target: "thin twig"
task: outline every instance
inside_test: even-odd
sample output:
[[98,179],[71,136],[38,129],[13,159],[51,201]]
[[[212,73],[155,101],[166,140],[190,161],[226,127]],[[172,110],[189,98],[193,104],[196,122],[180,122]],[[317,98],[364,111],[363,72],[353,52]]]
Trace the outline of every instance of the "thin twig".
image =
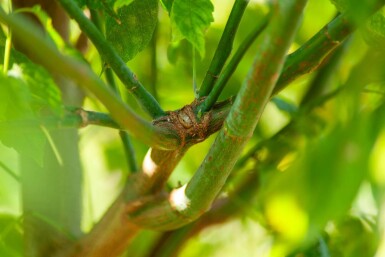
[[[138,170],[138,166],[136,162],[136,155],[129,136],[127,132],[120,129],[119,134],[120,138],[122,142],[129,171],[132,172],[137,172]],[[115,82],[114,75],[113,71],[108,67],[105,70],[105,76],[108,84],[120,98],[121,100],[121,94],[118,87]],[[100,20],[99,14],[97,11],[93,10],[91,12],[91,19],[92,21],[102,34],[102,26]],[[104,62],[102,58],[102,63]]]
[[231,52],[233,45],[234,38],[240,22],[244,12],[250,0],[236,0],[234,4],[223,33],[211,63],[200,88],[199,93],[199,97],[207,96],[210,92],[225,63]]
[[159,30],[158,25],[155,28],[150,44],[151,55],[150,76],[150,80],[151,92],[155,99],[159,100],[158,98],[157,83],[158,77],[157,50],[157,42],[158,32]]
[[138,80],[132,71],[127,66],[113,48],[106,40],[94,24],[84,15],[82,10],[78,6],[76,2],[72,0],[58,0],[70,16],[77,21],[81,29],[90,39],[98,50],[103,59],[106,61],[126,87],[137,99],[141,105],[154,119],[165,115],[165,113],[155,99],[143,86]]
[[207,97],[202,104],[199,109],[200,113],[206,112],[206,111],[210,110],[215,103],[218,99],[223,89],[234,72],[245,54],[251,45],[260,34],[263,30],[267,24],[267,17],[265,17],[254,29],[242,43],[222,73],[216,81],[212,89]]
[[20,177],[11,169],[2,162],[0,162],[0,167],[9,175],[14,179],[16,180],[14,181],[20,182]]

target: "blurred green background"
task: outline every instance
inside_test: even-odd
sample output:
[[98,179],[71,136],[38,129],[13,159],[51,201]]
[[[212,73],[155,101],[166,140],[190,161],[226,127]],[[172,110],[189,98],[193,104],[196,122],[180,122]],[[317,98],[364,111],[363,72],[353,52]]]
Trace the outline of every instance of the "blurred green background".
[[[384,212],[385,158],[385,133],[382,116],[370,116],[373,110],[382,104],[384,92],[381,81],[366,85],[358,100],[350,104],[349,94],[341,94],[317,108],[312,114],[322,121],[320,127],[321,132],[316,136],[307,136],[305,129],[313,124],[311,117],[302,117],[299,123],[303,130],[302,136],[285,139],[296,146],[284,155],[281,161],[273,166],[258,167],[258,157],[251,158],[242,169],[234,171],[224,194],[236,184],[236,177],[256,168],[261,173],[258,194],[245,203],[241,198],[238,203],[245,211],[223,224],[208,227],[187,241],[179,255],[184,257],[203,256],[329,256],[385,256]],[[111,129],[92,126],[80,130],[80,148],[84,175],[82,228],[87,231],[94,225],[123,187],[128,170],[118,133]],[[160,7],[159,22],[156,32],[156,49],[149,47],[128,63],[139,79],[152,93],[154,88],[149,85],[155,84],[157,98],[165,111],[178,109],[194,100],[192,76],[191,47],[186,41],[170,44],[171,32],[168,14]],[[270,138],[298,115],[296,111],[315,74],[308,74],[296,80],[273,101],[268,104],[250,143],[246,146],[245,153],[258,142]],[[0,240],[1,256],[18,256],[15,250],[20,241],[22,213],[20,199],[20,182],[15,180],[0,165]],[[291,48],[293,52],[316,33],[338,13],[331,1],[309,0],[299,31]],[[331,91],[344,85],[351,74],[353,67],[360,62],[368,49],[362,30],[353,34],[347,43],[338,66],[332,71],[327,88]],[[198,58],[196,68],[198,84],[202,81],[219,40],[233,3],[228,0],[212,0],[215,7],[214,21],[206,33],[206,56],[202,59]],[[177,167],[169,181],[169,186],[174,187],[187,182],[198,168],[214,139],[215,135],[204,142],[192,147]],[[242,21],[235,40],[234,50],[268,10],[264,1],[251,1]],[[253,61],[257,44],[253,44],[222,94],[221,100],[235,95],[245,78]],[[129,248],[130,256],[145,256],[151,244],[161,236],[159,232],[143,231]],[[18,155],[15,151],[0,144],[0,161],[17,174],[19,173]],[[101,62],[96,50],[92,46],[85,56],[97,74],[102,71]],[[141,163],[148,147],[133,138],[137,162]],[[83,108],[91,110],[106,111],[95,98],[88,96]],[[133,97],[125,93],[123,98],[141,115],[149,118],[140,108]],[[378,122],[381,127],[378,134],[371,135],[371,124]],[[72,23],[72,39],[76,39],[80,33],[76,25]],[[157,67],[156,71],[152,70],[150,64],[155,52]],[[361,111],[359,117],[350,117],[352,109]],[[278,143],[274,150],[279,151],[282,141]],[[7,8],[7,1],[1,4]],[[124,93],[123,85],[118,85]]]

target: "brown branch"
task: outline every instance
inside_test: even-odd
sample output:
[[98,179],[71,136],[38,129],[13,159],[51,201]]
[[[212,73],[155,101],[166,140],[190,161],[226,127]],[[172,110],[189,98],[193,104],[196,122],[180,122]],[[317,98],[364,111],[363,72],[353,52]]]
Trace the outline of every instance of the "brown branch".
[[168,112],[166,116],[153,122],[155,126],[166,127],[174,129],[184,140],[182,145],[177,149],[172,151],[168,151],[156,149],[150,149],[147,154],[144,161],[140,172],[130,175],[124,188],[120,195],[114,202],[100,221],[94,227],[91,232],[86,235],[71,248],[60,251],[56,256],[61,257],[67,256],[76,257],[94,257],[117,256],[124,250],[130,241],[137,233],[142,228],[134,224],[129,218],[129,214],[137,210],[136,209],[155,197],[162,197],[166,194],[162,190],[169,176],[190,146],[202,141],[220,129],[231,105],[231,100],[223,103],[218,103],[211,112],[209,112],[199,119],[193,115],[198,103],[196,100],[190,105],[186,106],[179,110]]

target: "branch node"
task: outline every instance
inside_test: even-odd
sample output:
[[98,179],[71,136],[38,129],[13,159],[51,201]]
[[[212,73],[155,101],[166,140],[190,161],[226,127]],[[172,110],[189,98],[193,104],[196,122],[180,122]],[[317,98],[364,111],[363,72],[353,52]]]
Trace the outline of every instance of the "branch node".
[[80,128],[84,128],[85,127],[89,124],[88,113],[81,108],[79,108],[74,112],[77,114],[81,117],[81,124],[79,126]]
[[200,119],[196,116],[195,111],[202,99],[198,100],[194,100],[191,104],[185,106],[178,110],[166,112],[166,116],[160,118],[153,121],[153,124],[156,126],[165,127],[174,131],[179,135],[181,143],[180,148],[188,144],[195,144],[204,140],[212,133],[209,133],[209,127],[212,116],[211,112],[205,113]]

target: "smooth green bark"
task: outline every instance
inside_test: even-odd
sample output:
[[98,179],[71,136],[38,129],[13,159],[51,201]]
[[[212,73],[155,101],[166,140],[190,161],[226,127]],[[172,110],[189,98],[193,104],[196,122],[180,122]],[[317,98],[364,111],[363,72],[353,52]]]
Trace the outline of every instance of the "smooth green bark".
[[185,193],[187,197],[191,200],[189,208],[202,211],[208,209],[222,187],[243,148],[245,144],[251,136],[273,90],[279,74],[282,68],[285,56],[298,26],[302,11],[306,3],[306,0],[288,1],[283,0],[273,6],[271,22],[264,34],[265,38],[261,44],[258,51],[252,68],[249,75],[241,89],[237,98],[226,119],[223,127],[201,166],[187,186]]
[[296,51],[288,56],[284,66],[284,71],[281,76],[274,91],[275,95],[287,85],[298,77],[312,71],[322,63],[326,56],[343,42],[344,39],[354,31],[353,25],[347,20],[345,15],[340,15],[329,23]]

